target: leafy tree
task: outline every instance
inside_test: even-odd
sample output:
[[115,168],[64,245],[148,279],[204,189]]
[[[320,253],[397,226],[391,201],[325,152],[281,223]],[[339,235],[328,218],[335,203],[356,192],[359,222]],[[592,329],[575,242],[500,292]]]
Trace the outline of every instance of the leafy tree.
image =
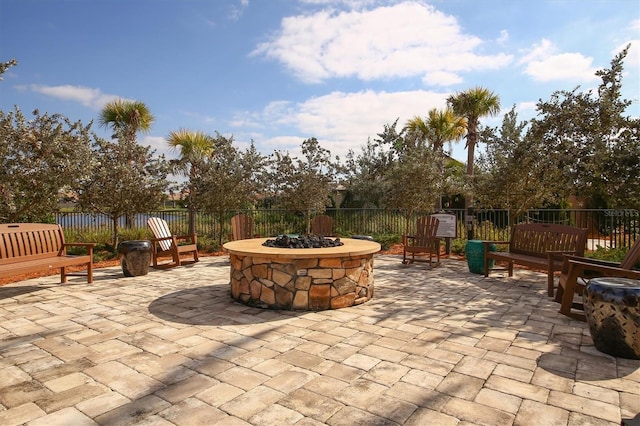
[[361,152],[357,155],[352,149],[348,152],[345,165],[346,173],[345,183],[347,188],[347,195],[348,203],[356,207],[381,207],[387,191],[385,176],[394,159],[394,152],[393,147],[402,145],[402,137],[396,130],[397,120],[392,124],[386,124],[382,133],[379,133],[373,141],[369,139],[365,146],[361,147]]
[[628,52],[628,46],[611,60],[611,68],[601,70],[595,73],[602,79],[595,96],[594,91],[580,92],[578,87],[571,91],[555,91],[547,102],[539,101],[537,106],[538,118],[532,120],[530,132],[532,138],[542,141],[548,152],[553,153],[558,168],[564,173],[567,190],[578,196],[590,199],[590,207],[598,208],[607,207],[640,207],[638,195],[640,189],[639,168],[640,161],[639,118],[631,118],[624,113],[632,101],[621,98],[623,62]]
[[292,156],[287,152],[276,151],[269,175],[270,186],[279,204],[288,209],[305,212],[306,218],[306,233],[310,232],[310,212],[314,211],[320,213],[325,211],[334,180],[337,165],[331,158],[330,151],[321,147],[316,138],[310,138],[302,142],[302,150],[303,160]]
[[[13,66],[15,66],[19,63],[18,62],[16,59],[12,59],[7,62],[1,63],[0,64],[0,76],[6,72],[7,70]],[[2,77],[0,77],[0,82],[2,79]]]
[[14,112],[6,113],[0,111],[0,161],[3,165],[0,169],[0,222],[34,222],[49,221],[52,213],[58,210],[60,196],[91,168],[91,148],[90,125],[84,126],[80,121],[73,123],[61,114],[41,115],[36,109],[33,120],[27,120],[17,106]]
[[[465,135],[467,128],[467,124],[466,119],[458,116],[449,108],[442,110],[434,108],[428,112],[426,120],[421,117],[417,116],[409,120],[404,128],[410,133],[415,134],[417,140],[422,143],[428,142],[437,154],[437,158],[441,160],[437,167],[444,178],[444,153],[443,149],[445,143],[459,140]],[[442,205],[442,197],[438,197],[436,203],[436,209],[441,209]]]
[[201,162],[199,162],[197,175],[191,176],[190,185],[199,195],[194,201],[197,208],[217,214],[219,226],[218,233],[218,245],[222,244],[224,217],[225,213],[230,210],[247,208],[251,206],[257,195],[263,193],[263,180],[259,178],[261,173],[264,169],[266,158],[257,152],[253,143],[247,150],[241,151],[233,146],[233,138],[226,138],[218,134],[212,139],[213,147],[207,156],[203,157]]
[[[154,118],[147,106],[143,102],[121,99],[117,99],[105,104],[99,116],[99,124],[103,127],[111,127],[114,132],[111,138],[119,140],[120,145],[133,145],[129,147],[122,146],[120,152],[133,152],[137,143],[136,134],[140,132],[146,133],[150,131]],[[126,223],[127,227],[133,226],[134,212],[130,212],[126,217]]]
[[640,119],[634,119],[629,121],[629,127],[623,130],[626,134],[620,134],[620,140],[612,144],[609,155],[604,164],[604,169],[607,171],[606,176],[606,185],[602,194],[607,206],[612,208],[631,209],[640,210]]
[[183,129],[171,132],[167,140],[169,146],[180,153],[179,159],[171,161],[174,171],[188,178],[186,185],[187,200],[187,204],[189,211],[189,234],[195,233],[195,225],[196,201],[198,197],[198,192],[195,183],[200,176],[201,171],[200,168],[206,157],[211,154],[214,146],[214,138],[200,131],[194,131]]
[[426,213],[432,211],[435,203],[441,193],[442,178],[439,167],[442,162],[442,152],[436,151],[420,143],[408,141],[413,135],[409,134],[405,139],[404,143],[397,145],[395,159],[384,176],[386,192],[384,202],[384,207],[404,210],[406,218],[406,229],[405,233],[409,234],[411,217],[416,213]]
[[[480,118],[489,115],[495,115],[499,113],[500,109],[500,101],[499,96],[485,88],[481,87],[477,87],[451,95],[447,100],[448,105],[453,109],[454,113],[467,119],[466,147],[468,152],[467,167],[467,176],[470,183],[473,182],[475,149],[478,139],[478,128]],[[473,204],[472,199],[472,194],[466,194],[465,198],[466,220],[468,235],[468,239],[473,239],[473,221],[469,214],[469,210]]]
[[113,226],[113,233],[112,242],[114,249],[118,243],[119,218],[123,217],[132,218],[138,213],[145,213],[158,207],[162,202],[169,184],[166,178],[170,171],[170,166],[163,156],[157,157],[150,147],[144,147],[128,139],[130,135],[125,134],[123,129],[116,129],[117,142],[96,138],[94,145],[93,157],[95,164],[80,182],[77,188],[79,206],[83,211],[104,214],[111,219]]
[[501,208],[510,210],[512,226],[515,219],[528,210],[560,201],[562,197],[562,175],[553,162],[553,156],[539,155],[546,149],[540,140],[523,135],[527,122],[518,122],[515,106],[504,116],[501,130],[486,128],[479,134],[479,140],[487,144],[486,153],[480,156],[478,164],[480,172],[476,176],[475,189],[476,201],[479,205],[490,208]]

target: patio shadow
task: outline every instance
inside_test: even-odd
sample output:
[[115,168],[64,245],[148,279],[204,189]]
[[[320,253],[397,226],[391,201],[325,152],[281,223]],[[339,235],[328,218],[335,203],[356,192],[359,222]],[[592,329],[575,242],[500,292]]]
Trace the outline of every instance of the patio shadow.
[[41,290],[46,289],[46,287],[36,286],[22,286],[18,287],[0,287],[0,300],[14,297],[29,293],[35,292]]
[[638,365],[637,361],[615,358],[599,352],[593,347],[588,347],[588,351],[580,351],[572,349],[561,348],[559,352],[551,352],[542,354],[537,360],[537,366],[554,375],[577,381],[601,381],[622,378],[632,374],[638,369]]
[[306,314],[306,312],[298,311],[288,311],[270,310],[246,306],[235,302],[231,298],[228,285],[212,285],[182,290],[159,297],[151,302],[148,309],[151,314],[166,321],[192,325],[205,325],[212,326],[235,325],[263,323],[273,321],[285,320]]

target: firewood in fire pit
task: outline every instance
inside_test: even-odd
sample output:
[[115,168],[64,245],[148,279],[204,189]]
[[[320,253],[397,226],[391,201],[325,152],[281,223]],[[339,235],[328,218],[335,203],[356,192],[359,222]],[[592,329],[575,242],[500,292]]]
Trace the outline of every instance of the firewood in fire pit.
[[276,248],[316,248],[335,247],[345,245],[341,242],[339,237],[332,239],[314,235],[307,235],[296,237],[292,237],[285,235],[281,235],[273,239],[268,239],[261,245]]

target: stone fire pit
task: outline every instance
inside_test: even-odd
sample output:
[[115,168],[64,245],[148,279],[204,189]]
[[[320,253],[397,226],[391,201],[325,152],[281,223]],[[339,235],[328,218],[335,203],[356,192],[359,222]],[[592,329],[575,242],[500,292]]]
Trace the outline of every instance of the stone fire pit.
[[228,242],[223,246],[229,252],[231,265],[230,278],[231,295],[233,299],[246,305],[272,309],[289,310],[307,310],[316,311],[341,308],[361,304],[372,298],[374,291],[373,264],[373,254],[380,250],[380,244],[371,241],[352,239],[341,239],[343,246],[314,248],[278,248],[262,246],[267,238],[259,238]]

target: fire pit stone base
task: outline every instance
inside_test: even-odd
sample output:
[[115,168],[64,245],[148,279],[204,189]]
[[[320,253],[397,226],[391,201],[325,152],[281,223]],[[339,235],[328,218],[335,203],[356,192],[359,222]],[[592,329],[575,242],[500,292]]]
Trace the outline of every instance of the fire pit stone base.
[[302,258],[296,259],[249,256],[230,254],[231,268],[231,295],[233,299],[250,306],[273,309],[290,310],[305,310],[316,311],[342,308],[363,303],[372,298],[374,290],[373,267],[373,254],[351,255],[346,253],[339,257]]

